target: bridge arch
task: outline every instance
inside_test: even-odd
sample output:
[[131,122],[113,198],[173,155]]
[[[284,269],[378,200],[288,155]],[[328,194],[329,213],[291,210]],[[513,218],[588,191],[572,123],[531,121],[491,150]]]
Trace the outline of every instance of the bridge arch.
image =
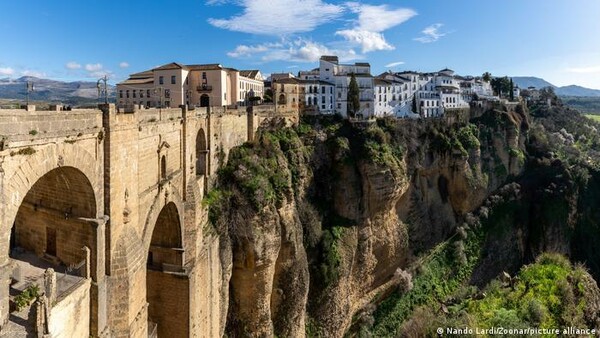
[[[83,260],[84,252],[80,249],[85,245],[91,249],[92,278],[96,279],[95,253],[96,237],[90,221],[99,219],[103,212],[102,191],[102,162],[77,145],[54,144],[34,148],[35,153],[4,158],[4,185],[0,200],[0,321],[5,320],[9,291],[8,280],[14,277],[9,263],[10,255],[18,247],[29,253],[31,258],[48,254],[56,264],[68,265]],[[71,233],[68,229],[77,230]]]
[[[100,162],[85,150],[75,145],[69,145],[69,149],[62,146],[39,148],[34,154],[30,155],[18,165],[14,171],[5,173],[6,183],[4,191],[0,198],[3,202],[4,211],[0,222],[0,235],[7,238],[0,239],[0,243],[9,243],[8,237],[19,210],[25,198],[35,184],[45,175],[56,169],[65,169],[54,173],[63,173],[62,177],[66,180],[62,187],[68,189],[86,186],[91,202],[93,196],[93,205],[86,206],[82,213],[88,218],[98,218],[103,212],[101,176],[102,172]],[[0,250],[0,265],[8,256],[8,250]],[[76,172],[75,177],[70,177],[66,172],[72,173]]]
[[178,208],[174,202],[167,202],[157,216],[152,232],[148,253],[146,273],[146,300],[148,304],[148,312],[149,332],[156,330],[159,337],[185,337],[189,336],[189,279],[183,269],[183,254],[182,219]]

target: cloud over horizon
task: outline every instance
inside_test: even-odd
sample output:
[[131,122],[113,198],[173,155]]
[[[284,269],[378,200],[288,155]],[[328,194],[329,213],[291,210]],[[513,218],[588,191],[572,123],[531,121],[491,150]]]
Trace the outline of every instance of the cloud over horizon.
[[[317,61],[321,55],[336,54],[343,60],[352,60],[365,58],[354,50],[359,47],[362,54],[371,52],[396,49],[385,38],[383,32],[400,24],[417,15],[414,10],[406,8],[392,8],[387,5],[370,5],[357,2],[348,2],[337,5],[320,0],[208,0],[207,5],[222,5],[228,3],[234,3],[244,8],[242,13],[223,19],[209,18],[208,22],[215,27],[248,34],[278,36],[281,42],[266,42],[254,44],[240,44],[226,54],[233,58],[250,58],[256,56],[263,62],[269,61],[312,62]],[[341,36],[341,40],[324,43],[297,34],[312,32],[319,26],[333,22],[348,13],[357,16],[351,22],[352,28],[334,30],[333,36]]]
[[16,72],[10,67],[0,67],[0,76],[10,76],[14,74]]
[[291,41],[283,40],[277,43],[268,43],[252,45],[238,45],[234,50],[227,53],[228,56],[235,58],[244,58],[259,57],[261,62],[278,61],[303,62],[313,62],[318,61],[321,55],[325,55],[334,54],[339,56],[341,60],[347,61],[364,58],[352,49],[339,49],[331,48],[320,43],[300,38]]
[[373,5],[363,4],[356,2],[345,3],[352,12],[358,14],[358,18],[355,22],[357,26],[351,29],[338,30],[335,34],[343,37],[349,42],[360,46],[363,53],[382,50],[393,50],[396,48],[386,41],[383,32],[405,22],[418,14],[414,10],[406,8],[391,9],[388,5]]
[[[262,35],[273,35],[275,36],[309,32],[313,30],[318,26],[340,17],[344,10],[342,6],[326,3],[320,0],[241,0],[239,3],[244,9],[242,14],[236,15],[226,19],[211,18],[207,19],[210,24],[216,27],[233,31]],[[215,4],[215,1],[209,2],[209,4]],[[265,8],[269,9],[267,12]]]
[[425,28],[422,32],[423,35],[413,39],[416,41],[423,43],[431,43],[436,41],[447,34],[448,33],[443,33],[438,30],[444,25],[441,23],[435,23]]

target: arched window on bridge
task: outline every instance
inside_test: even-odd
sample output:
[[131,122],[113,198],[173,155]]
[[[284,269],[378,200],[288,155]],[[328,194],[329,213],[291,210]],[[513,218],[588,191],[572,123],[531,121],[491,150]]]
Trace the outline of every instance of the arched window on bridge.
[[201,127],[197,134],[196,141],[196,175],[207,175],[208,171],[208,152],[206,136],[204,131]]
[[160,165],[160,176],[162,180],[165,180],[167,178],[166,171],[166,157],[164,154],[161,158]]

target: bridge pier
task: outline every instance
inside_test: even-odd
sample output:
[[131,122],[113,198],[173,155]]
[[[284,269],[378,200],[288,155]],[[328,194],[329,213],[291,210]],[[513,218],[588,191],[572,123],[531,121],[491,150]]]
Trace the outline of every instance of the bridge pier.
[[9,315],[9,287],[11,272],[11,267],[10,262],[7,258],[0,266],[0,333],[8,321]]

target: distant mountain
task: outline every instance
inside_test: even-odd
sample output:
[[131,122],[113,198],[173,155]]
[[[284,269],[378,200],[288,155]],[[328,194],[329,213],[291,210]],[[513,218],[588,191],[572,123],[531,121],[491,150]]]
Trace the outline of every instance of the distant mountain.
[[520,87],[520,88],[525,89],[531,86],[540,89],[546,87],[550,87],[554,88],[557,95],[562,96],[589,97],[600,97],[600,90],[586,88],[581,86],[573,85],[558,87],[541,78],[533,77],[523,77],[519,76],[517,77],[512,77],[514,83]]
[[591,89],[575,85],[571,85],[562,87],[556,89],[556,93],[560,96],[567,96],[588,97],[600,97],[600,90]]
[[[34,83],[34,91],[29,94],[30,101],[35,101],[52,102],[73,105],[87,105],[97,103],[98,99],[97,82],[82,81],[66,82],[28,76],[24,76],[17,79],[4,78],[0,80],[0,99],[24,101],[27,93],[26,89],[28,80]],[[109,85],[109,97],[114,100],[116,87]]]
[[557,87],[541,78],[528,76],[519,77],[521,76],[517,77],[512,77],[512,79],[515,85],[518,85],[521,89],[525,89],[529,87],[534,87],[539,89],[542,88],[547,87],[551,87],[555,88]]

